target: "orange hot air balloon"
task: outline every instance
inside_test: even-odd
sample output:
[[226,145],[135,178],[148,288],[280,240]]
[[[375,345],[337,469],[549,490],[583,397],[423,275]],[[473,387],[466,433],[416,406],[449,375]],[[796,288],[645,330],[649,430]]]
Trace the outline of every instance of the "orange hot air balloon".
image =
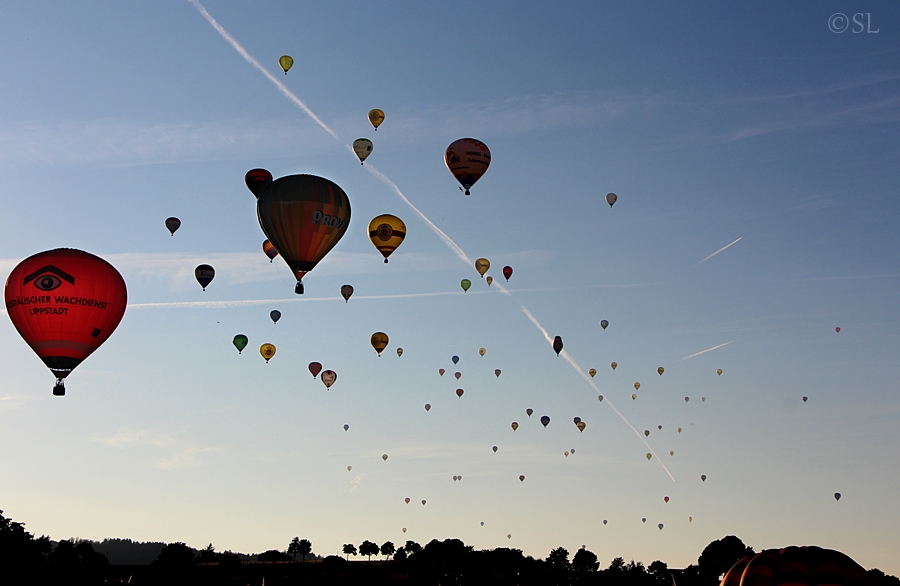
[[518,426],[518,423],[516,422],[512,422],[511,425],[511,429],[512,427],[513,431],[517,430]]
[[257,211],[260,226],[272,244],[282,256],[297,278],[295,293],[303,294],[302,277],[313,268],[338,242],[347,230],[351,215],[350,202],[344,191],[336,184],[330,180],[312,175],[289,175],[271,182],[258,198]]
[[258,199],[263,192],[273,180],[272,174],[268,171],[264,169],[257,168],[249,171],[245,174],[245,182],[247,186],[254,195]]
[[465,190],[465,195],[470,195],[470,187],[476,183],[487,170],[491,161],[491,155],[487,146],[479,140],[470,138],[463,138],[455,141],[447,147],[444,157],[447,168],[456,178]]
[[273,260],[273,259],[279,255],[278,251],[275,248],[267,238],[262,244],[262,248],[267,257],[270,259],[270,264]]
[[512,275],[513,273],[513,270],[511,266],[505,266],[502,270],[502,272],[507,282]]
[[388,263],[388,258],[404,240],[407,230],[404,222],[398,217],[388,214],[383,214],[372,219],[369,224],[368,229],[370,239],[373,244],[384,257],[384,262]]
[[57,378],[53,391],[54,395],[61,396],[65,394],[64,379],[111,335],[123,317],[127,302],[126,284],[118,271],[106,261],[89,253],[73,249],[56,249],[36,254],[20,262],[8,276],[5,287],[5,301],[7,313],[19,333]]
[[314,378],[316,378],[323,368],[321,363],[317,362],[310,362],[308,366],[309,371],[310,371]]
[[385,333],[381,332],[374,332],[370,338],[370,342],[380,357],[381,352],[385,349],[389,341],[389,337]]

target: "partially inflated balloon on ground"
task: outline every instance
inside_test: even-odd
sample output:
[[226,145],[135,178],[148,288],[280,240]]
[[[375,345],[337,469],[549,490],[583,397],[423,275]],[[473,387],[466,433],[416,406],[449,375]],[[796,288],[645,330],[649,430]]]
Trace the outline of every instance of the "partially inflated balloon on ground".
[[54,395],[65,395],[63,380],[84,360],[109,338],[123,317],[127,302],[127,289],[121,274],[108,262],[90,253],[73,249],[56,249],[36,254],[20,262],[8,276],[5,287],[5,305],[7,313],[17,331],[57,378]]

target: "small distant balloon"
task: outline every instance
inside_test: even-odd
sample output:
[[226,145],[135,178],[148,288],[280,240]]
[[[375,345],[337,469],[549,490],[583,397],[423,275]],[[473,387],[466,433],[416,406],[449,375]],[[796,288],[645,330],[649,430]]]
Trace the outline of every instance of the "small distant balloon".
[[807,396],[803,396],[802,399],[804,403],[808,401],[808,397]]
[[380,357],[381,352],[385,349],[389,341],[387,334],[380,332],[376,332],[372,334],[370,339],[370,343]]
[[674,456],[674,451],[670,451],[669,454],[670,452],[670,456]]
[[349,426],[348,424],[344,424],[343,428],[346,432],[347,430],[348,432]]
[[513,273],[513,271],[512,267],[507,265],[502,270],[503,275],[507,282]]
[[636,400],[637,394],[633,393],[631,396],[632,400]]
[[703,475],[700,476],[701,480],[701,481],[705,482],[705,481],[707,477],[704,473]]
[[497,378],[498,377],[499,377],[501,373],[501,370],[499,369],[495,369],[494,372]]
[[842,495],[838,492],[834,493],[834,495],[835,501],[839,501]]
[[383,454],[382,457],[383,461],[386,461],[388,459],[388,455],[387,454]]
[[464,292],[468,291],[468,290],[471,286],[471,281],[468,279],[463,279],[460,281],[460,285]]
[[474,263],[475,268],[478,273],[483,277],[487,271],[490,267],[490,261],[485,258],[478,258]]
[[649,437],[650,433],[650,431],[648,430],[644,430],[644,435],[647,437]]
[[842,330],[841,329],[840,327],[836,327],[835,330],[836,333],[838,333]]
[[175,232],[180,228],[181,222],[177,217],[170,217],[165,220],[166,227],[170,232],[173,237]]
[[529,408],[527,409],[526,410],[526,415],[530,417],[533,413],[533,409]]
[[201,286],[204,292],[206,286],[214,279],[215,271],[213,267],[207,264],[200,264],[195,269],[195,278]]
[[558,357],[563,348],[563,342],[561,336],[555,336],[552,346],[554,351],[555,351]]
[[617,367],[617,362],[611,362],[611,367],[615,372],[615,370]]
[[493,446],[492,449],[495,454],[498,450],[498,446]]
[[598,394],[598,399],[601,403],[602,402],[604,398],[602,394],[601,394],[599,396]]
[[459,387],[456,391],[456,395],[459,397],[462,397],[464,393],[464,390],[460,388]]
[[388,258],[400,245],[405,238],[407,231],[405,223],[398,217],[388,214],[383,214],[372,219],[368,226],[369,237],[371,242],[384,257],[384,262],[388,263]]
[[659,523],[658,526],[659,530],[662,530],[664,526],[664,524],[663,523]]
[[272,310],[270,313],[270,319],[274,322],[272,323],[277,323],[279,319],[280,319],[282,314],[279,310]]
[[383,111],[379,109],[373,109],[368,112],[368,119],[377,132],[377,129],[384,120],[385,119],[385,115]]
[[662,376],[664,372],[664,368],[662,367],[658,367],[657,371],[660,376]]
[[483,348],[479,348],[479,352],[478,350],[479,355],[483,357],[486,353],[486,349],[482,347]]
[[519,425],[517,422],[512,422],[511,425],[511,429],[512,427],[513,431],[517,430],[517,429]]
[[279,58],[279,64],[284,71],[285,75],[287,75],[287,73],[291,68],[294,62],[291,56],[284,55]]
[[583,421],[579,421],[576,425],[580,432],[583,432],[586,426],[586,423]]
[[647,452],[646,457],[648,461],[652,458],[652,454]]
[[364,138],[358,138],[353,142],[352,149],[363,165],[365,160],[373,150],[373,144],[371,140]]
[[525,476],[524,475],[520,475],[519,478],[520,482],[523,482],[525,478]]
[[461,372],[458,371],[454,373],[454,376],[458,381],[461,377]]
[[269,343],[261,344],[260,353],[265,359],[266,363],[276,354],[276,349],[274,345]]
[[315,379],[322,369],[322,364],[318,362],[310,362],[308,366],[309,370]]
[[567,457],[569,456],[569,452],[568,451],[564,451],[564,456]]
[[403,353],[403,349],[404,348],[398,347],[396,351],[398,357],[401,357]]
[[507,535],[508,539],[511,539],[511,534],[509,534]]
[[455,355],[451,357],[451,359],[454,364],[457,364],[459,361],[459,357]]
[[678,427],[677,430],[678,433],[681,433],[682,432],[682,428],[680,427]]
[[605,519],[603,521],[604,526],[605,525],[609,522]]
[[333,385],[337,378],[336,372],[332,370],[326,370],[321,373],[321,381],[325,384],[326,388],[329,388]]
[[346,284],[340,288],[340,292],[346,303],[352,295],[355,289],[350,285]]
[[484,522],[483,521],[479,524],[482,526],[484,526]]
[[591,368],[589,371],[589,375],[593,378],[597,374],[597,370],[595,368]]
[[646,523],[646,518],[642,518],[642,522],[645,523]]
[[664,502],[668,503],[670,499],[668,496],[665,496],[664,498]]
[[701,397],[701,401],[704,402],[705,402],[705,397]]
[[549,425],[550,421],[550,417],[545,415],[541,417],[540,421],[542,425],[546,428]]
[[606,196],[606,201],[610,206],[611,207],[616,203],[617,199],[617,195],[614,193],[608,193]]
[[493,281],[493,277],[489,275],[487,276],[486,277],[486,281],[489,287],[491,285]]
[[717,369],[716,371],[717,375],[721,375],[723,372],[723,370],[721,369]]
[[270,260],[270,264],[279,254],[278,252],[268,239],[263,241],[262,246],[263,251]]
[[608,320],[604,320],[606,319],[600,321],[600,325],[603,330],[607,329],[607,328],[609,324]]
[[404,527],[401,529],[403,533],[407,532],[407,528],[405,527]]
[[573,423],[577,425],[581,420],[581,418],[579,417],[574,417],[573,419]]
[[687,397],[684,397],[685,402],[689,402],[690,398],[686,396]]
[[446,371],[442,368],[439,368],[438,371],[440,376],[443,376]]
[[247,336],[242,334],[234,335],[233,344],[239,352],[239,355],[242,351],[248,344],[248,340]]
[[408,497],[407,496],[404,500],[406,504],[409,504],[411,501],[412,500]]
[[352,470],[352,466],[347,466],[347,470],[350,471]]
[[431,405],[427,403],[426,403],[424,407],[426,411],[430,411],[431,407]]
[[446,166],[465,190],[465,195],[470,195],[470,189],[488,169],[491,161],[491,155],[487,146],[479,140],[470,138],[462,138],[453,142],[446,148],[444,157]]
[[633,386],[635,390],[639,390],[641,386],[642,385],[638,382],[635,382],[633,385]]
[[689,516],[689,523],[692,523],[692,516]]

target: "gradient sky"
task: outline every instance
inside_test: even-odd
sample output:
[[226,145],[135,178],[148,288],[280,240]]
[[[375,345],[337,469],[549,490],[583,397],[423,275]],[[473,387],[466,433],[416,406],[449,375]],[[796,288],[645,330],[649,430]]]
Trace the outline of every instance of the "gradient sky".
[[[319,555],[336,554],[344,543],[458,538],[478,548],[513,547],[542,558],[554,547],[589,547],[606,567],[613,557],[688,566],[710,541],[734,533],[756,549],[798,544],[841,549],[864,566],[900,575],[900,478],[898,156],[900,109],[900,5],[850,2],[624,3],[203,2],[206,11],[291,94],[261,73],[187,0],[159,2],[11,2],[0,21],[0,267],[5,275],[23,258],[54,247],[81,248],[111,261],[127,281],[130,305],[116,333],[68,378],[66,398],[51,396],[53,377],[4,317],[0,326],[0,509],[32,531],[55,539],[125,537],[252,552],[285,548],[293,536],[310,539]],[[354,211],[346,236],[306,279],[302,298],[281,258],[268,263],[244,172],[255,167],[328,177],[346,190]],[[466,198],[443,163],[443,150],[456,138],[484,140],[493,154],[491,168]],[[384,212],[404,218],[409,235],[386,266],[366,236],[368,220]],[[492,288],[392,188],[389,181],[470,259],[489,258]],[[315,359],[339,374],[329,391],[305,369]],[[359,136],[376,144],[364,167],[346,149]],[[193,279],[193,268],[212,263],[218,275],[204,293]],[[379,329],[392,340],[380,358],[368,343]],[[365,117],[370,108],[383,108],[387,119],[375,133]],[[565,356],[556,357],[541,329],[565,341]],[[255,350],[266,341],[279,349],[268,365]],[[241,356],[230,343],[237,332],[251,339]],[[296,60],[286,77],[276,62],[282,53]],[[163,224],[173,214],[183,221],[173,238]],[[338,294],[345,282],[357,289],[348,304]],[[299,99],[338,139],[299,108]],[[499,273],[505,264],[516,270],[507,284]],[[284,315],[276,326],[267,317],[277,307]],[[620,197],[612,209],[603,200],[609,191]],[[588,424],[583,434],[571,422],[576,415]]]

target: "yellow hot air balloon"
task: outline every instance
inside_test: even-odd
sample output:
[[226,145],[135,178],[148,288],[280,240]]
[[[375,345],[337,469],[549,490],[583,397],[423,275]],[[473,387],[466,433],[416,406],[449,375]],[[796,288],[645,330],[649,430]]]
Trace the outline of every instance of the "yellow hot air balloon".
[[631,397],[634,401],[636,399],[637,395],[638,394],[632,394]]
[[381,352],[385,349],[389,341],[387,334],[380,332],[376,332],[371,335],[370,342],[373,347],[380,356]]
[[652,458],[652,454],[647,452],[646,457],[648,461]]
[[583,432],[586,426],[585,422],[583,421],[579,421],[576,425],[579,430],[579,431]]
[[483,348],[479,348],[479,355],[483,357],[486,353],[486,349],[482,347]]
[[660,376],[662,376],[664,372],[664,368],[662,367],[658,367],[657,371]]
[[474,265],[478,273],[483,277],[489,268],[490,264],[489,260],[485,258],[480,258],[475,261]]
[[288,71],[292,66],[294,61],[293,62],[292,56],[284,55],[279,58],[279,63],[284,72],[286,76]]
[[406,227],[403,221],[395,216],[388,214],[383,214],[372,219],[369,224],[368,230],[370,239],[374,245],[385,258],[384,262],[387,263],[389,257],[403,241],[406,235]]
[[721,375],[723,372],[723,370],[722,369],[718,369],[716,370],[717,374],[717,375]]
[[360,160],[362,164],[372,151],[374,146],[371,140],[364,138],[359,138],[354,141],[352,147],[354,152]]
[[486,277],[486,282],[490,287],[493,281],[493,277],[489,275],[487,276]]
[[589,375],[593,378],[597,373],[597,371],[595,368],[591,368],[589,371]]
[[403,353],[403,349],[398,347],[396,351],[399,358],[400,357],[401,357]]
[[617,362],[611,362],[611,367],[614,371],[617,367]]
[[642,385],[638,382],[635,382],[634,385],[633,384],[635,390],[639,390],[641,386]]
[[260,353],[267,363],[274,356],[276,352],[276,348],[273,344],[265,343],[260,346]]
[[368,119],[377,132],[377,129],[384,120],[385,119],[385,115],[383,111],[379,109],[371,109],[368,114]]

